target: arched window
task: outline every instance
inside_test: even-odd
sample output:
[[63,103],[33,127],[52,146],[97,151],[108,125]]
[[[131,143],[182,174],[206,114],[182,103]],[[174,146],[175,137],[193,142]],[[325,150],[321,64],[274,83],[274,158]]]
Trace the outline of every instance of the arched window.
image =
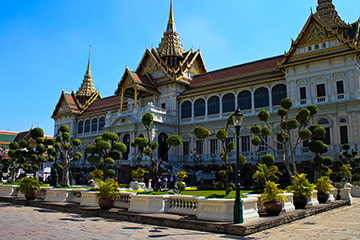
[[78,124],[78,134],[82,134],[83,133],[83,129],[84,125],[83,121],[80,121]]
[[86,120],[85,123],[85,133],[91,132],[90,131],[90,120]]
[[208,103],[208,115],[217,114],[220,112],[219,97],[215,96],[213,96],[209,98]]
[[280,101],[285,98],[287,97],[286,86],[287,85],[282,84],[278,84],[272,88],[272,104],[273,106],[280,105]]
[[261,87],[257,89],[254,94],[255,100],[255,108],[269,107],[269,96],[268,89],[264,87]]
[[235,110],[235,98],[233,94],[229,93],[223,96],[222,101],[223,113],[230,112],[236,111]]
[[194,104],[194,115],[195,117],[200,116],[204,116],[205,114],[205,100],[203,99],[197,99]]
[[95,117],[92,121],[91,127],[91,131],[94,132],[96,132],[97,131],[98,121]]
[[191,102],[189,101],[184,101],[186,102],[182,103],[181,108],[181,116],[182,120],[184,118],[190,118],[192,115],[192,109]]
[[241,110],[244,110],[251,109],[251,92],[247,90],[243,90],[245,91],[241,91],[238,96],[238,105]]
[[105,125],[105,117],[101,117],[99,120],[99,131],[103,130],[103,129]]

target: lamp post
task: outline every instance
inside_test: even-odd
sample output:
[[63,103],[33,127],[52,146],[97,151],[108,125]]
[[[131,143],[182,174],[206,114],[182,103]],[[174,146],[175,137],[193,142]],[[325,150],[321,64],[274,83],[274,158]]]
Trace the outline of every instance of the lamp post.
[[241,125],[243,121],[243,115],[240,109],[238,107],[232,117],[236,132],[236,186],[235,184],[236,190],[236,196],[234,206],[234,213],[233,220],[234,218],[234,223],[243,223],[243,210],[242,201],[240,197],[240,176],[241,178],[240,169],[240,157],[239,159],[240,151],[239,136]]

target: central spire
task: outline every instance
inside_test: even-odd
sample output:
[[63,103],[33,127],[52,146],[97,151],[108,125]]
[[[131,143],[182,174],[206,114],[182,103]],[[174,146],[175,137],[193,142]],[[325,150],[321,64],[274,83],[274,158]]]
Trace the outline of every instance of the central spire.
[[94,87],[94,85],[92,79],[90,66],[91,58],[91,44],[90,47],[88,63],[87,69],[82,83],[79,89],[76,94],[77,97],[80,102],[83,103],[87,101],[96,90]]
[[332,28],[346,26],[346,24],[341,18],[338,14],[336,10],[335,11],[335,7],[333,4],[332,0],[318,0],[317,13],[321,20],[323,20],[325,24]]
[[176,31],[175,23],[174,19],[173,10],[173,1],[171,0],[170,9],[169,20],[167,26],[166,32],[165,32],[157,51],[161,57],[182,57],[182,56],[185,51],[182,45],[177,32]]

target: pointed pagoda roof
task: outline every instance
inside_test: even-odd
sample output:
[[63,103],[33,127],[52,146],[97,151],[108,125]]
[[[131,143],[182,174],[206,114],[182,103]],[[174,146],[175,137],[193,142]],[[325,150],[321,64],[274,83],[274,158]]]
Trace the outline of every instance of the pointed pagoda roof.
[[333,28],[340,27],[344,27],[348,25],[346,23],[340,17],[335,9],[335,7],[332,2],[332,0],[318,0],[318,5],[316,9],[317,10],[317,14],[322,21],[329,27]]
[[172,56],[182,57],[185,51],[180,40],[178,33],[176,32],[176,28],[173,13],[173,4],[172,0],[171,0],[170,9],[169,19],[166,30],[157,50],[157,51],[161,57]]
[[96,90],[93,83],[92,78],[90,66],[91,56],[91,50],[90,48],[88,64],[87,68],[86,73],[84,76],[83,82],[82,83],[79,89],[76,94],[76,96],[80,99],[86,99],[90,97]]

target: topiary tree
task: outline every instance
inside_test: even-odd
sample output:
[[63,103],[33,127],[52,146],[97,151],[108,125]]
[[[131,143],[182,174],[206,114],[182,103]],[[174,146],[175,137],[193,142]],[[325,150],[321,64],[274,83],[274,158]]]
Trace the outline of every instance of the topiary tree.
[[339,155],[339,159],[340,167],[337,172],[337,174],[341,179],[342,183],[346,183],[350,180],[351,182],[351,178],[353,174],[355,174],[359,173],[359,168],[360,156],[359,158],[358,153],[355,149],[350,151],[350,145],[348,144],[343,144],[341,148],[341,152]]
[[[229,127],[234,125],[232,118],[233,112],[227,119],[225,128],[218,130],[216,134],[216,138],[221,141],[222,150],[219,155],[221,160],[223,161],[223,169],[217,173],[222,177],[222,183],[216,183],[216,188],[222,187],[226,189],[226,194],[228,194],[234,189],[235,185],[232,183],[230,183],[230,175],[233,171],[232,165],[229,161],[228,157],[231,152],[235,149],[235,144],[233,141],[229,141],[228,135],[228,131]],[[207,138],[211,134],[209,130],[203,127],[199,126],[194,129],[193,132],[196,138],[200,140]],[[240,155],[239,157],[241,165],[246,163],[246,158],[244,155]]]
[[[145,128],[146,133],[146,137],[141,137],[137,138],[131,142],[131,147],[139,147],[140,152],[138,157],[141,161],[145,155],[147,157],[151,160],[151,164],[149,173],[151,178],[156,182],[161,176],[161,172],[162,170],[161,165],[168,155],[169,151],[172,146],[178,146],[182,144],[182,138],[177,135],[173,135],[167,138],[166,141],[169,146],[167,150],[164,154],[164,158],[160,158],[153,152],[159,147],[159,143],[153,140],[151,133],[151,127],[153,124],[153,115],[150,113],[145,113],[142,118],[142,123]],[[156,183],[154,186],[155,189],[159,187]]]
[[274,165],[275,159],[271,154],[265,154],[261,159],[262,163],[257,165],[257,169],[255,173],[254,173],[252,177],[257,180],[257,185],[261,188],[265,188],[267,180],[268,181],[275,182],[275,183],[279,181],[279,177],[276,175],[282,175],[277,166]]
[[309,143],[309,150],[314,153],[315,153],[315,157],[313,159],[312,164],[312,168],[314,171],[314,179],[315,183],[321,176],[329,176],[332,172],[331,167],[333,163],[333,159],[330,157],[325,157],[321,155],[325,154],[328,150],[328,146],[322,141],[324,138],[326,133],[325,129],[321,126],[317,124],[314,124],[309,127],[310,132],[312,133],[311,137],[311,141]]
[[56,150],[52,147],[55,143],[53,139],[44,139],[44,131],[40,128],[35,128],[30,131],[30,137],[29,141],[25,140],[21,140],[19,143],[15,142],[10,143],[9,147],[10,147],[9,153],[10,160],[8,163],[10,170],[13,182],[15,181],[16,175],[19,169],[22,168],[26,172],[32,172],[37,180],[38,178],[38,171],[42,163],[49,161],[54,161],[56,156]]
[[258,125],[251,126],[251,131],[255,136],[251,141],[252,144],[256,146],[269,148],[278,154],[281,158],[290,178],[291,183],[297,170],[295,159],[295,152],[298,145],[302,142],[309,139],[313,133],[306,127],[308,124],[311,116],[315,115],[318,111],[317,105],[310,105],[305,108],[301,108],[296,114],[295,118],[290,118],[290,112],[294,102],[289,98],[285,98],[280,103],[281,108],[279,109],[277,113],[280,118],[280,126],[281,130],[279,133],[272,130],[269,122],[270,116],[269,112],[265,110],[260,111],[258,114],[258,119],[263,122],[265,126],[261,127]]
[[69,132],[69,128],[67,125],[63,125],[59,128],[60,132],[60,135],[56,137],[55,141],[56,141],[54,147],[56,150],[58,154],[58,156],[61,162],[62,169],[62,186],[70,186],[69,175],[69,170],[71,161],[77,161],[81,159],[83,155],[79,152],[75,152],[75,148],[81,145],[81,141],[78,139],[72,139],[71,141],[71,136]]
[[103,171],[102,179],[105,180],[109,178],[113,178],[117,173],[111,167],[115,162],[115,160],[120,160],[122,157],[121,153],[124,153],[128,150],[125,144],[121,142],[118,142],[119,138],[117,134],[110,132],[106,132],[101,136],[96,138],[94,145],[90,145],[85,148],[85,152],[91,155],[87,159],[90,163],[98,165],[96,168]]

